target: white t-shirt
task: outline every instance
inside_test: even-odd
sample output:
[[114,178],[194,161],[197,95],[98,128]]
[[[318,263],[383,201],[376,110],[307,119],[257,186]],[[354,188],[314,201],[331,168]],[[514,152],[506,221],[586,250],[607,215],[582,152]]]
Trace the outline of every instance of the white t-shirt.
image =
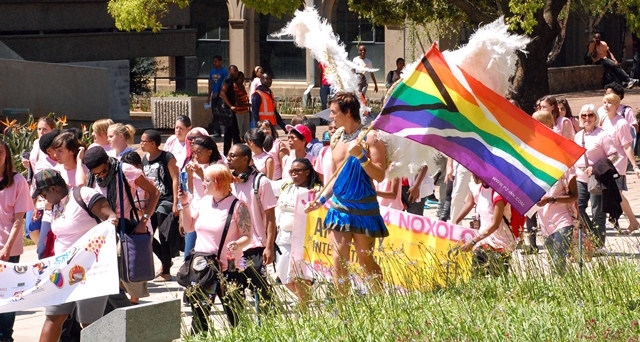
[[[511,213],[506,200],[491,188],[485,188],[480,184],[476,184],[472,181],[469,186],[473,194],[477,212],[480,217],[480,231],[485,230],[493,221],[494,205],[500,201],[504,201],[505,205],[504,216],[509,221]],[[517,242],[510,227],[501,219],[501,223],[497,230],[484,239],[477,242],[476,249],[483,245],[488,245],[497,249],[503,249],[507,252],[511,252],[515,249]]]
[[353,60],[353,62],[357,67],[355,71],[357,73],[362,74],[366,76],[367,71],[364,70],[364,68],[369,68],[369,69],[373,68],[372,62],[370,59],[366,58],[363,59],[358,56],[356,56]]

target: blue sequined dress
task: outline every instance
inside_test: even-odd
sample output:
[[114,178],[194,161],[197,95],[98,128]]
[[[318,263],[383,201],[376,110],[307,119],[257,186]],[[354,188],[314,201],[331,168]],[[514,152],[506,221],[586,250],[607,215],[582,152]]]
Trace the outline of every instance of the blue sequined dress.
[[369,176],[368,176],[359,162],[354,156],[349,156],[340,175],[336,180],[333,187],[333,196],[331,200],[330,208],[325,218],[325,228],[339,232],[364,234],[370,237],[385,237],[389,235],[388,231],[380,213],[380,209],[376,195],[376,191]]

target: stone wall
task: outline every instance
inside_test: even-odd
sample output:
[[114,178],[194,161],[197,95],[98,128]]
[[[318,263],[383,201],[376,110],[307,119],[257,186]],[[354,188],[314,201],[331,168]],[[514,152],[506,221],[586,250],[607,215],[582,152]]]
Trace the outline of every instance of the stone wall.
[[91,67],[65,65],[35,62],[0,59],[0,110],[7,108],[26,108],[37,117],[46,115],[50,112],[54,112],[58,115],[66,115],[68,120],[87,122],[108,117],[110,112],[109,93],[109,74],[108,69]]
[[581,65],[583,66],[560,67],[548,68],[550,94],[555,94],[602,89],[603,85],[603,78],[604,70],[602,66],[598,65]]

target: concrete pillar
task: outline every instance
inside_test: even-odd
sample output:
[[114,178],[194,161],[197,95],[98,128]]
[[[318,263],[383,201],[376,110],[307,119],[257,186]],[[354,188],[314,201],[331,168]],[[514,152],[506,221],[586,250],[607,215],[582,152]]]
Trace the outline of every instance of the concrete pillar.
[[[386,76],[386,71],[395,70],[396,68],[395,62],[397,58],[405,58],[405,41],[404,28],[400,26],[385,26],[385,62],[384,66],[385,74]],[[384,85],[385,80],[384,79],[378,82]]]
[[250,69],[249,62],[246,35],[246,19],[230,19],[229,22],[230,26],[229,33],[229,49],[230,59],[229,63],[237,66],[239,70],[245,72]]

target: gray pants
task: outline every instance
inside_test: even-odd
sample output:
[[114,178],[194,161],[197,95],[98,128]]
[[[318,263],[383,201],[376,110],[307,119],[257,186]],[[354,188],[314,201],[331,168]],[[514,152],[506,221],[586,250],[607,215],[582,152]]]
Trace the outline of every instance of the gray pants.
[[[594,244],[597,248],[604,247],[606,234],[606,213],[602,212],[601,195],[594,195],[588,192],[588,187],[587,183],[577,181],[578,189],[578,206],[579,212],[584,221],[586,222],[588,231],[592,235],[591,238],[594,239]],[[590,219],[586,213],[586,209],[588,205],[589,201],[592,209],[591,211],[592,215]]]
[[239,133],[240,139],[244,141],[244,134],[248,131],[250,130],[250,112],[245,112],[247,113],[236,113],[237,122],[238,124]]

